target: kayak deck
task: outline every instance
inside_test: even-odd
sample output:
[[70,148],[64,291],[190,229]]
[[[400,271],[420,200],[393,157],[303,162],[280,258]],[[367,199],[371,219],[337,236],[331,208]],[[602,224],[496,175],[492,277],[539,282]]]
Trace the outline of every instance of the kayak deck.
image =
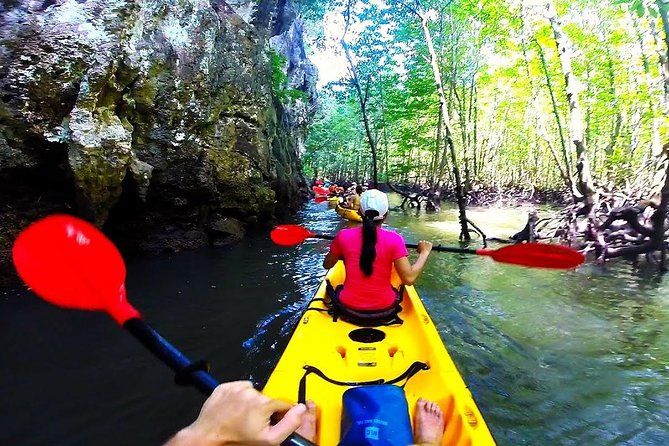
[[349,209],[342,206],[339,204],[334,208],[338,215],[347,220],[357,222],[362,222],[362,217],[357,210]]
[[[318,311],[305,311],[296,328],[286,349],[262,392],[272,397],[294,402],[298,399],[299,384],[305,373],[304,366],[315,367],[333,380],[344,382],[371,381],[381,379],[388,381],[401,375],[416,361],[426,363],[430,369],[419,371],[409,379],[404,387],[413,423],[415,403],[421,397],[437,402],[444,413],[446,424],[442,445],[475,446],[495,444],[486,424],[461,376],[446,349],[414,288],[408,285],[405,289],[400,318],[404,321],[402,325],[374,327],[372,338],[382,333],[384,339],[360,339],[350,333],[362,328],[340,320],[334,322],[329,314]],[[333,384],[312,373],[306,380],[306,399],[313,399],[318,407],[318,431],[316,443],[323,446],[335,445],[339,442],[343,392],[350,387]],[[341,261],[327,275],[333,286],[343,283],[345,272]],[[315,298],[325,298],[325,280],[318,289]],[[311,301],[308,308],[326,308],[322,301]],[[399,285],[399,278],[393,273],[393,282]]]

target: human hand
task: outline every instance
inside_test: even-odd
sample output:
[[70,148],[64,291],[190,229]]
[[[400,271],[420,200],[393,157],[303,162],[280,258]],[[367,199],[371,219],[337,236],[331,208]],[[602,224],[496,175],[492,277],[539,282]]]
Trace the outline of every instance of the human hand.
[[425,253],[427,256],[431,252],[433,244],[429,241],[421,240],[417,245],[417,252],[420,254]]
[[[249,381],[238,381],[220,384],[205,402],[197,419],[194,423],[177,434],[174,440],[181,438],[187,445],[248,445],[261,446],[278,445],[299,427],[306,408],[303,404],[292,405],[286,402],[272,399],[255,390]],[[271,426],[270,421],[271,415],[285,413],[277,424]],[[170,444],[183,444],[178,441]]]

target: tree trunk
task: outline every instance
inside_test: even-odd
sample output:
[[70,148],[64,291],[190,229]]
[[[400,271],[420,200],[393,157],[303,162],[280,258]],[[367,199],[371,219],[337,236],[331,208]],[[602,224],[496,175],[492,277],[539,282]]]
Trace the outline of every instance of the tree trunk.
[[385,108],[385,102],[383,84],[381,80],[379,83],[379,89],[381,100],[381,115],[382,131],[383,145],[382,143],[383,151],[383,171],[385,178],[385,182],[388,183],[389,181],[388,164],[388,144],[387,129],[387,125],[385,117],[386,113]]
[[[651,143],[647,152],[647,159],[658,159],[662,154],[662,145],[660,137],[660,127],[656,101],[652,93],[654,89],[654,80],[651,71],[650,62],[644,42],[644,37],[642,28],[642,24],[636,14],[631,13],[632,22],[635,30],[645,75],[645,83],[649,93],[648,108],[653,119],[652,126],[652,136]],[[654,28],[652,22],[649,27]],[[649,22],[644,21],[645,25]]]
[[442,78],[429,27],[428,17],[425,13],[419,10],[413,10],[421,21],[421,24],[426,41],[430,57],[430,61],[437,90],[440,102],[441,130],[451,159],[455,184],[455,191],[459,212],[459,219],[461,227],[461,232],[459,238],[467,241],[471,239],[469,232],[466,214],[466,205],[460,173],[458,166],[450,123],[450,114],[445,96],[442,82]]
[[584,204],[583,214],[590,215],[596,200],[596,193],[592,179],[586,145],[584,139],[584,122],[578,96],[578,82],[571,65],[571,51],[569,38],[563,31],[556,12],[553,0],[548,0],[546,4],[547,18],[551,24],[565,81],[565,91],[570,110],[569,127],[571,140],[576,150],[577,160],[577,190],[582,195]]
[[664,88],[664,102],[665,114],[669,114],[669,3],[665,0],[655,0],[662,20],[663,27],[665,34],[665,46],[664,51],[659,51],[661,68],[663,74]]
[[[561,178],[569,190],[572,190],[572,182],[570,174],[570,166],[568,154],[566,151],[559,111],[555,99],[542,48],[535,38],[534,42],[538,49],[541,63],[546,80],[547,88],[552,101],[554,114],[563,151],[563,158],[565,162],[564,170],[556,150],[546,130],[542,119],[543,115],[538,104],[539,98],[539,87],[536,86],[530,69],[530,62],[528,52],[530,37],[532,32],[526,24],[525,17],[525,10],[521,2],[520,9],[520,41],[524,64],[525,73],[530,85],[530,97],[528,101],[528,107],[534,111],[532,114],[532,127],[536,134],[535,143],[538,150],[540,140],[544,140],[549,150],[558,169]],[[535,156],[535,173],[538,173],[539,156]]]
[[352,59],[348,45],[345,40],[348,29],[349,21],[349,12],[348,8],[345,14],[346,22],[345,30],[341,39],[341,44],[344,50],[345,56],[347,60],[352,79],[358,98],[366,134],[372,157],[372,168],[374,188],[378,187],[378,174],[376,141],[372,134],[371,128],[367,111],[367,104],[370,81],[371,80],[367,79],[365,90],[363,94],[356,67]]
[[[545,78],[547,87],[551,100],[552,107],[555,118],[558,131],[559,139],[561,145],[563,158],[565,165],[563,178],[565,178],[566,184],[570,191],[573,193],[574,188],[572,178],[571,158],[568,151],[560,114],[559,109],[553,88],[550,75],[543,50],[540,43],[535,38],[535,43],[537,47],[542,68]],[[546,139],[550,148],[552,145],[546,135]]]
[[[608,145],[604,148],[604,152],[608,155],[612,154],[616,146],[622,125],[622,120],[623,122],[615,81],[615,73],[613,65],[613,60],[610,49],[607,45],[605,51],[607,56],[606,71],[609,84],[609,94],[611,95],[612,101],[611,107],[615,107],[615,115],[611,124],[611,130]],[[596,160],[592,162],[596,167]],[[601,36],[603,42],[605,36]]]

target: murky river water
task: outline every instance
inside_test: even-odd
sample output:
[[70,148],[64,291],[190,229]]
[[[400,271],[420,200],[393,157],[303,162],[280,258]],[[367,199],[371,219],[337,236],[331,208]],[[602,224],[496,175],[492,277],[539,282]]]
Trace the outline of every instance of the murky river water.
[[[560,272],[513,267],[475,256],[434,253],[417,287],[444,340],[500,445],[669,445],[669,277],[660,278],[652,271],[635,271],[628,263],[616,263],[603,268],[585,266],[575,271]],[[173,386],[171,373],[105,315],[57,309],[20,290],[0,290],[0,445],[156,445],[193,420],[203,399],[195,390]],[[296,321],[325,272],[319,267],[328,246],[326,241],[310,241],[289,250],[271,245],[266,234],[258,234],[231,248],[201,250],[129,262],[127,281],[130,301],[143,312],[145,319],[192,358],[208,358],[213,366],[212,373],[222,380],[250,378],[261,385],[276,362]],[[456,213],[445,209],[441,214],[415,216],[415,212],[392,211],[387,225],[401,232],[410,243],[424,238],[445,244],[455,244],[457,235]],[[523,226],[526,215],[521,209],[470,211],[469,216],[490,236],[507,236]],[[295,220],[317,232],[332,233],[345,225],[325,203],[310,203]]]

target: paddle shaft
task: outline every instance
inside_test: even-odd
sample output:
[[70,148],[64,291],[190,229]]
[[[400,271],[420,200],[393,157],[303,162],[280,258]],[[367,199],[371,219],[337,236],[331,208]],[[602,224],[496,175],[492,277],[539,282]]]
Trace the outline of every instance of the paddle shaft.
[[[192,364],[192,361],[184,355],[175,347],[148,324],[140,318],[132,318],[124,323],[123,327],[145,346],[150,351],[173,370],[178,373],[181,372]],[[189,374],[189,380],[191,384],[207,396],[211,395],[214,389],[221,383],[204,370],[192,370]],[[282,444],[284,446],[314,446],[312,443],[296,433],[292,433]]]
[[[432,247],[433,251],[443,252],[458,253],[470,254],[479,255],[485,255],[484,251],[488,250],[479,250],[473,249],[459,248],[437,245]],[[329,240],[333,240],[334,236],[322,234],[314,234],[309,236],[312,238],[316,238]],[[417,244],[406,243],[405,246],[408,248],[417,248]]]
[[[157,357],[174,371],[178,373],[190,365],[192,361],[182,353],[148,324],[141,319],[134,318],[124,322],[123,327],[129,332]],[[214,390],[220,383],[207,372],[203,370],[193,370],[190,375],[191,384],[206,396],[211,395]]]

